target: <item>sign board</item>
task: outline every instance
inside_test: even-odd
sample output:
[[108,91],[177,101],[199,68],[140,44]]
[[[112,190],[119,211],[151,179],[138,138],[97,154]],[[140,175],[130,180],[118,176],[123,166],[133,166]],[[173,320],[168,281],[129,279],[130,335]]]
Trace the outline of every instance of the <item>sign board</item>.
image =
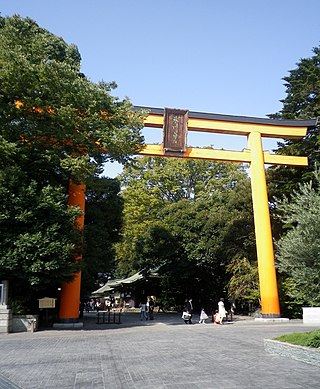
[[38,299],[39,303],[39,307],[40,309],[45,308],[55,308],[55,304],[56,298],[53,298],[45,297],[41,299]]
[[187,147],[186,142],[187,144],[188,112],[190,111],[184,110],[172,109],[166,108],[164,117],[163,140],[163,148],[165,153],[181,153],[185,152]]

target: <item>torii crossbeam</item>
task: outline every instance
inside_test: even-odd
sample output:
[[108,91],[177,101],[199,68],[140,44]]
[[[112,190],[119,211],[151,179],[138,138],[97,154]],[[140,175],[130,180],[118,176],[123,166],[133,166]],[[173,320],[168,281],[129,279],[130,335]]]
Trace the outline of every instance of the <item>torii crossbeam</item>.
[[[143,110],[149,112],[144,122],[145,127],[164,128],[163,145],[145,145],[139,154],[153,156],[186,158],[241,162],[250,163],[251,182],[259,276],[261,305],[263,317],[275,318],[280,317],[280,312],[270,219],[265,172],[264,164],[279,165],[308,166],[307,157],[297,156],[274,155],[263,151],[262,144],[262,137],[287,139],[304,137],[308,129],[316,126],[316,120],[279,120],[196,112],[191,112],[183,110],[155,108],[135,106],[134,110]],[[244,151],[232,151],[187,147],[187,131],[242,135],[248,138],[248,148]],[[80,286],[81,278],[79,273],[72,282],[64,284],[62,290],[59,317],[63,322],[73,322],[77,320],[80,295]],[[71,183],[69,191],[69,204],[78,206],[84,211],[85,184],[78,185]],[[82,229],[84,221],[81,217],[77,221],[80,229]]]

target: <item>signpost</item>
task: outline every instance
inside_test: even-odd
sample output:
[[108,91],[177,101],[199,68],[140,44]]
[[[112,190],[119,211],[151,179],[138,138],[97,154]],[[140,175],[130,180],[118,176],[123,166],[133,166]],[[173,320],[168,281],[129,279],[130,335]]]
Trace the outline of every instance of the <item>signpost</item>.
[[45,298],[39,299],[38,298],[39,304],[39,309],[45,309],[46,315],[46,326],[48,326],[49,318],[49,316],[48,309],[52,309],[55,308],[57,299],[55,298],[43,297]]

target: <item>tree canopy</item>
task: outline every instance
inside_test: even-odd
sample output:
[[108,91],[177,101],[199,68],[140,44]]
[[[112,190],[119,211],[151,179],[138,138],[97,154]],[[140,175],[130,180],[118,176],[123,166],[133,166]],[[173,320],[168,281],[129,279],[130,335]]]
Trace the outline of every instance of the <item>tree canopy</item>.
[[133,112],[129,100],[120,101],[109,93],[116,84],[101,82],[97,84],[91,82],[80,70],[80,55],[76,46],[67,44],[60,38],[40,27],[29,18],[23,19],[17,16],[0,19],[0,78],[1,82],[0,99],[1,112],[0,121],[2,136],[6,141],[15,143],[18,153],[23,153],[31,170],[37,169],[37,174],[60,174],[82,180],[92,173],[106,160],[127,161],[130,155],[137,151],[143,139],[140,131],[143,125],[141,113]]
[[[67,44],[63,39],[42,28],[32,19],[13,16],[5,18],[0,17],[0,192],[1,199],[0,212],[0,278],[20,279],[26,289],[38,290],[54,285],[71,278],[77,266],[73,261],[73,252],[80,245],[79,235],[71,228],[79,210],[67,208],[67,190],[69,177],[76,182],[85,182],[87,178],[101,172],[103,163],[108,160],[126,163],[139,149],[143,140],[141,133],[144,118],[140,112],[133,112],[130,100],[120,100],[110,94],[116,83],[92,83],[80,70],[81,59],[77,46]],[[22,290],[19,284],[16,288]]]
[[[315,118],[319,119],[320,115],[320,47],[313,48],[313,55],[309,58],[302,58],[297,64],[296,68],[289,71],[289,75],[283,78],[285,82],[286,92],[286,96],[282,101],[283,107],[277,114],[268,115],[273,118],[290,119],[306,119]],[[305,137],[301,140],[286,140],[278,144],[278,148],[275,153],[289,155],[299,155],[308,156],[309,162],[309,167],[301,167],[277,166],[268,169],[268,176],[271,183],[270,190],[270,194],[275,194],[279,197],[280,193],[289,196],[293,189],[297,189],[300,182],[309,182],[316,165],[319,165],[320,159],[319,153],[320,139],[318,128],[310,129]]]
[[299,190],[294,191],[290,201],[286,198],[279,203],[277,208],[282,221],[284,224],[286,232],[277,243],[277,263],[280,272],[284,273],[287,277],[285,282],[287,295],[303,304],[316,305],[320,305],[320,240],[319,236],[320,226],[320,179],[319,172],[316,172],[313,186],[311,182],[300,184]]
[[[320,161],[319,154],[320,135],[318,127],[307,130],[307,135],[301,140],[286,140],[278,144],[277,154],[298,155],[308,156],[308,167],[276,166],[269,168],[267,173],[269,192],[269,196],[272,206],[273,223],[276,241],[281,238],[278,244],[277,258],[279,265],[279,281],[282,311],[291,316],[296,317],[300,316],[302,304],[314,304],[316,300],[312,296],[315,292],[311,283],[307,282],[311,268],[309,262],[317,258],[307,259],[303,256],[315,254],[314,249],[318,239],[310,229],[316,228],[316,221],[310,221],[312,209],[316,212],[317,200],[312,190],[316,190],[317,182],[314,178],[314,173],[317,169]],[[314,47],[312,57],[300,59],[295,69],[289,71],[288,75],[284,78],[286,90],[286,97],[282,100],[283,106],[279,112],[269,116],[274,118],[293,119],[302,119],[319,118],[320,108],[320,47]],[[307,254],[308,233],[314,243],[309,248],[313,251]],[[312,277],[317,277],[317,267],[315,263]],[[283,217],[276,217],[278,209]],[[307,240],[303,243],[301,240],[304,234]],[[305,209],[303,205],[302,199],[307,201]],[[315,202],[312,206],[309,202],[310,198]],[[316,185],[313,189],[309,186]],[[305,222],[301,219],[305,217]],[[301,247],[297,247],[301,243]]]
[[93,290],[98,288],[100,284],[106,282],[115,269],[115,250],[114,245],[119,239],[119,234],[122,224],[123,201],[119,194],[120,192],[120,184],[118,180],[104,177],[92,177],[87,184],[85,221],[82,276],[81,279],[81,292],[83,296],[89,295]]
[[181,159],[163,159],[151,157],[144,157],[137,160],[135,164],[125,169],[121,177],[124,188],[122,195],[124,200],[124,223],[122,231],[122,239],[117,246],[118,265],[125,274],[143,269],[158,269],[159,273],[164,276],[162,286],[166,301],[182,302],[190,294],[199,303],[208,304],[225,294],[227,285],[226,266],[235,255],[246,255],[254,262],[255,252],[250,184],[243,166],[239,164]]

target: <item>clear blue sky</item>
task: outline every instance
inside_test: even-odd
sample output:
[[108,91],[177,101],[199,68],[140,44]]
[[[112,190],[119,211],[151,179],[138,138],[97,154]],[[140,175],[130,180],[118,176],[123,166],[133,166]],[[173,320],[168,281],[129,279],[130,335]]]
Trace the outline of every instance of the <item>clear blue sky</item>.
[[[128,96],[134,105],[188,109],[192,111],[209,112],[223,114],[264,117],[281,109],[280,100],[286,96],[282,80],[301,58],[312,56],[312,48],[320,45],[320,0],[270,0],[266,1],[250,0],[134,0],[64,0],[46,1],[0,0],[0,11],[3,17],[17,14],[34,19],[40,26],[61,37],[68,43],[77,44],[82,57],[82,71],[93,81],[116,81],[119,87],[112,93],[120,98]],[[217,148],[240,150],[246,146],[246,138],[242,137],[188,133],[188,143],[193,146],[212,145]],[[146,143],[162,142],[161,131],[145,129]],[[107,165],[106,174],[112,176],[119,171],[119,167]],[[264,142],[265,149],[275,148],[276,142]]]

